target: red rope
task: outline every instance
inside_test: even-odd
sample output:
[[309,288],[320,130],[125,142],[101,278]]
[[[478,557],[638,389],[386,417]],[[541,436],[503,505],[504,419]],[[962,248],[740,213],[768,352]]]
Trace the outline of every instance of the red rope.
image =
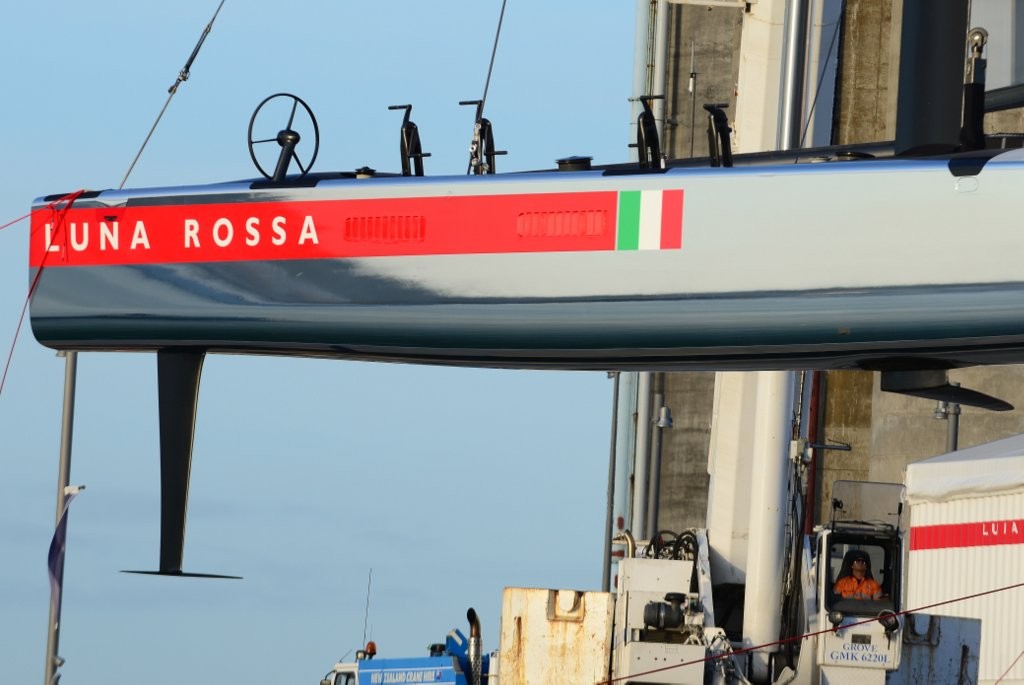
[[995,685],[998,685],[1010,672],[1014,668],[1016,664],[1024,655],[1024,649],[1014,660],[1002,675],[995,681]]
[[[9,369],[12,361],[15,348],[30,301],[45,266],[49,253],[44,247],[44,253],[38,269],[33,279],[23,304],[15,332],[0,381],[0,397],[2,395]],[[54,236],[59,234],[64,225],[66,214],[76,199],[85,191],[79,190],[68,194],[52,202],[48,206],[55,218],[54,223],[55,227]],[[24,216],[0,227],[0,230],[24,219]],[[57,209],[61,203],[67,203],[63,208]]]
[[[731,651],[716,655],[678,664],[662,667],[643,672],[600,681],[595,685],[607,685],[630,678],[636,678],[674,669],[706,663],[753,651],[797,641],[835,631],[837,628],[829,628],[801,635],[785,638],[772,642]],[[957,602],[964,601],[996,593],[1024,587],[1024,582],[943,601],[920,607],[887,614],[893,616],[901,616]],[[854,627],[879,621],[878,617],[873,617],[842,626],[843,629]],[[1011,665],[1007,672],[1014,667]]]
[[27,218],[32,214],[30,212],[26,214],[19,217],[0,226],[0,230],[3,230]]

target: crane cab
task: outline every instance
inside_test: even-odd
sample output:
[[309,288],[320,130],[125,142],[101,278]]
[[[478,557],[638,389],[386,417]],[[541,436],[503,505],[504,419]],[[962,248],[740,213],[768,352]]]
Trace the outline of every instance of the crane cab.
[[902,583],[905,537],[901,525],[905,488],[901,484],[837,481],[833,488],[831,522],[820,531],[818,551],[819,574],[818,630],[825,630],[818,642],[818,660],[823,684],[854,676],[860,683],[885,682],[886,673],[897,669],[900,663],[902,639],[899,633],[902,625],[898,615],[902,607]]

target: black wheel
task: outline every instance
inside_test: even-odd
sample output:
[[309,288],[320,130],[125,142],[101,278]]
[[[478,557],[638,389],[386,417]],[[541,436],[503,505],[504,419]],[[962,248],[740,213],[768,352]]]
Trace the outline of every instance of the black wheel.
[[[276,174],[269,173],[259,161],[255,150],[256,146],[272,142],[277,143],[280,149],[277,156],[276,164],[282,175],[293,158],[300,171],[299,178],[307,174],[315,162],[319,147],[319,132],[317,122],[309,106],[297,96],[287,93],[277,93],[266,98],[257,106],[250,120],[248,131],[248,147],[252,161],[263,176],[269,179],[274,178]],[[268,137],[254,138],[254,131],[257,118],[263,108],[268,105],[276,112],[287,113],[287,122],[285,127],[272,136]],[[299,129],[313,132],[313,152],[307,164],[303,165],[296,148],[302,137]],[[296,118],[300,105],[306,117],[299,116],[301,126],[297,125]],[[303,121],[308,117],[308,122]]]

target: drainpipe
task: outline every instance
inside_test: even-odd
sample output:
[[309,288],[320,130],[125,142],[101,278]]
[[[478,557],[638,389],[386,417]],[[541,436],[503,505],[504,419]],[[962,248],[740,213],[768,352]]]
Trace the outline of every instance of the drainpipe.
[[660,372],[655,375],[655,387],[651,418],[653,437],[653,443],[650,460],[650,482],[647,521],[647,528],[651,537],[655,536],[659,532],[660,496],[660,481],[662,458],[663,436],[663,430],[671,426],[671,414],[664,401],[665,373]]
[[652,102],[652,107],[655,118],[661,149],[666,151],[664,126],[666,104],[664,98],[666,91],[668,21],[668,0],[657,0],[654,10],[655,14],[653,36],[653,70],[650,83],[650,95],[664,96]]
[[[648,40],[650,8],[651,0],[636,0],[636,11],[634,49],[634,68],[631,100],[628,143],[635,144],[637,136],[637,120],[641,111],[639,97],[646,94],[648,65]],[[630,161],[638,161],[638,150],[630,147]]]
[[[631,104],[629,144],[635,144],[637,137],[637,120],[642,110],[639,97],[646,95],[664,95],[666,86],[668,22],[668,0],[636,0],[636,24],[634,44],[634,68]],[[652,103],[660,141],[664,141],[664,130],[665,108],[664,100],[657,100]],[[630,148],[630,161],[638,161],[638,155],[635,148]]]
[[817,484],[818,448],[810,446],[822,443],[820,430],[821,420],[821,403],[824,397],[823,378],[824,371],[811,371],[811,386],[806,434],[810,459],[807,470],[807,482],[805,494],[803,518],[804,518],[803,535],[810,535],[814,530],[817,492]]
[[778,139],[778,150],[798,149],[801,145],[801,131],[804,109],[804,96],[807,55],[809,0],[788,0],[786,8],[783,63]]

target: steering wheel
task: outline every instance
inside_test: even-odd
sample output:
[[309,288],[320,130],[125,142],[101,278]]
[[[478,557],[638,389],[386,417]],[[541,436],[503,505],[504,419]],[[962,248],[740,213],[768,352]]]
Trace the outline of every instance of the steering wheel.
[[[317,122],[309,106],[301,98],[289,93],[277,93],[266,98],[258,105],[251,117],[248,129],[248,147],[253,163],[264,177],[277,181],[282,181],[293,158],[300,171],[299,178],[304,177],[310,170],[315,162],[319,148],[319,131]],[[278,101],[272,106],[279,111],[288,111],[287,125],[274,136],[258,139],[254,139],[254,128],[257,117],[263,108],[276,100]],[[311,125],[314,142],[313,153],[307,165],[303,165],[295,149],[302,137],[294,127],[300,104],[306,117],[300,117],[303,121],[303,129],[308,131]],[[273,175],[267,172],[258,160],[255,151],[255,146],[276,141],[281,149]],[[308,117],[308,124],[304,121]]]

